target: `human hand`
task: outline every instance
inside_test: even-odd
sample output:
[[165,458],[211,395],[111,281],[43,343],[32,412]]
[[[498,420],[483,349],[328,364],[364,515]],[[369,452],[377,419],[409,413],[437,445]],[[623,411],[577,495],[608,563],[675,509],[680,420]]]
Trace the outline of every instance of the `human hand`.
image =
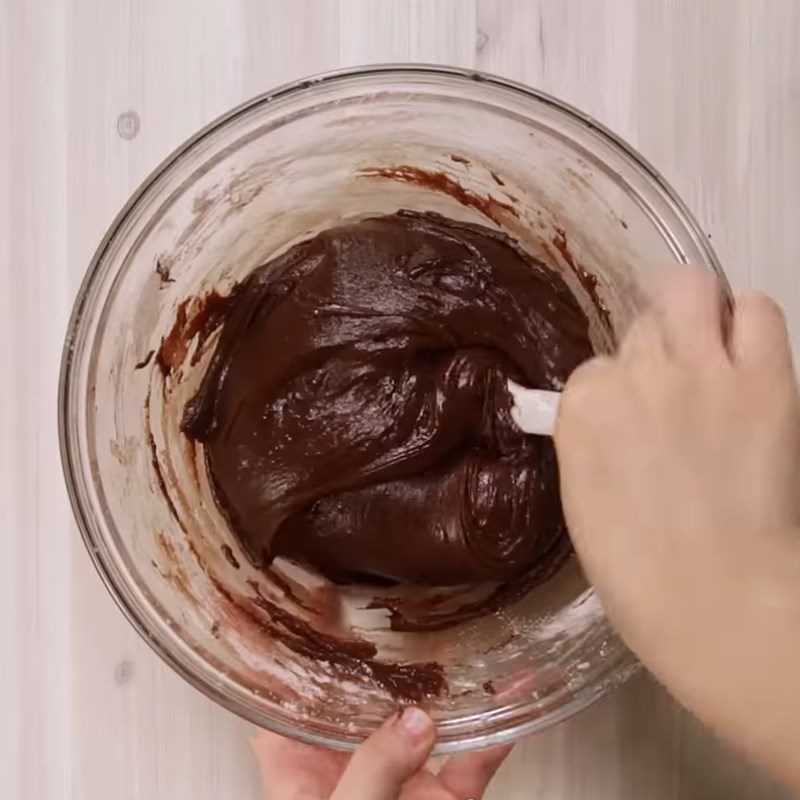
[[266,732],[260,732],[252,744],[259,764],[266,800],[464,800],[481,798],[489,782],[512,748],[506,746],[453,756],[447,759],[437,775],[424,768],[435,741],[435,728],[430,718],[418,708],[404,710],[401,717],[393,717],[359,747],[353,755],[301,743]]
[[699,268],[682,268],[666,282],[651,309],[636,320],[615,356],[595,358],[578,369],[565,386],[555,432],[565,516],[577,553],[610,618],[627,643],[685,705],[776,772],[800,785],[800,538],[800,405],[785,322],[777,304],[753,292],[736,298],[726,342],[723,304],[717,279]]

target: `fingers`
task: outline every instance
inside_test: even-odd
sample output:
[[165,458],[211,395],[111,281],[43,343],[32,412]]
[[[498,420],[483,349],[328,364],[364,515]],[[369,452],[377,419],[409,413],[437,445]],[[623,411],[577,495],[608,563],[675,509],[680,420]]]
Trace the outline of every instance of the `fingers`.
[[646,310],[633,320],[618,350],[617,357],[624,362],[634,362],[642,359],[649,360],[659,359],[666,354],[665,339],[658,314],[652,310]]
[[513,748],[513,744],[450,757],[445,763],[438,775],[439,781],[457,798],[481,798],[489,783]]
[[734,363],[748,369],[791,370],[792,362],[791,348],[783,310],[775,301],[760,292],[747,292],[737,296],[735,303],[730,346],[731,353]]
[[716,275],[701,266],[687,265],[672,271],[662,283],[653,301],[653,308],[657,316],[668,351],[677,357],[689,359],[725,356],[723,333],[723,297],[721,285]]
[[563,390],[553,436],[557,446],[562,436],[564,419],[573,415],[575,411],[580,411],[585,405],[596,402],[598,389],[606,383],[608,375],[613,373],[616,362],[614,358],[606,355],[598,355],[586,361],[576,368],[569,377]]
[[261,731],[250,742],[258,763],[266,800],[291,800],[302,797],[306,800],[324,800],[328,798],[340,777],[349,758],[348,754],[301,743],[266,731]]
[[418,708],[407,708],[399,718],[393,718],[361,745],[352,758],[330,800],[396,800],[404,782],[413,776],[424,766],[435,741],[435,727],[429,716]]
[[671,271],[655,293],[652,306],[634,319],[614,358],[598,357],[591,359],[576,370],[567,383],[564,394],[582,394],[584,390],[590,391],[598,374],[606,374],[609,366],[614,363],[630,364],[645,362],[656,365],[662,356],[671,355],[687,359],[715,357],[727,358],[723,332],[723,316],[726,312],[722,288],[717,277],[707,269],[692,264]]

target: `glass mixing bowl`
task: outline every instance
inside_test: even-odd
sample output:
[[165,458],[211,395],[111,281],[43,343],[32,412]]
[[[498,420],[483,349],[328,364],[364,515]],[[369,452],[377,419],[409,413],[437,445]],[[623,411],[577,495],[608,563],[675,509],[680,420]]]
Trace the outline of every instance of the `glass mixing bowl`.
[[[214,122],[180,147],[146,180],[119,214],[96,252],[75,304],[64,351],[59,403],[61,446],[68,488],[82,534],[100,575],[124,613],[162,658],[209,697],[261,726],[311,742],[350,749],[371,732],[399,702],[390,676],[421,677],[430,661],[441,666],[448,689],[416,698],[439,723],[439,753],[484,746],[531,733],[577,712],[627,679],[636,662],[613,633],[574,560],[534,591],[491,614],[439,630],[392,630],[393,613],[412,618],[423,606],[445,612],[491,589],[449,591],[334,586],[294,564],[275,562],[268,576],[250,567],[210,496],[201,447],[195,448],[177,429],[185,402],[197,386],[214,346],[218,299],[250,270],[301,239],[337,222],[411,207],[502,228],[563,276],[592,317],[595,347],[608,350],[642,302],[644,282],[674,262],[700,262],[719,272],[716,258],[694,218],[650,165],[598,123],[551,97],[491,76],[441,67],[397,66],[362,68],[305,80],[258,97]],[[314,636],[330,657],[313,656],[301,644]]]

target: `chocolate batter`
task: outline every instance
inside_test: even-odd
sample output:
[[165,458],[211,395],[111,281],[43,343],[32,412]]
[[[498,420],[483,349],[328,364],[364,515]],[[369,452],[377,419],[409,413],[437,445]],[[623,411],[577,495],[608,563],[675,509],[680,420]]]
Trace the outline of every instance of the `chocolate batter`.
[[558,389],[575,366],[592,355],[587,318],[561,277],[499,232],[435,215],[404,211],[323,231],[251,273],[232,293],[215,353],[197,394],[186,407],[182,429],[203,444],[216,499],[255,566],[266,567],[276,555],[308,564],[335,581],[388,581],[449,585],[512,580],[564,552],[565,529],[559,498],[556,459],[550,439],[520,434],[509,418],[508,377],[530,387]]

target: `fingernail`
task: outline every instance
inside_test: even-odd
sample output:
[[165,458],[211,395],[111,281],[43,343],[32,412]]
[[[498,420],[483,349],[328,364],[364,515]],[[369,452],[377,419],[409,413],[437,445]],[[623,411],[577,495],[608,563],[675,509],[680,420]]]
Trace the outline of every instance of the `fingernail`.
[[433,722],[426,713],[420,709],[415,707],[411,707],[404,710],[399,720],[400,728],[404,735],[411,740],[419,740],[429,729]]

